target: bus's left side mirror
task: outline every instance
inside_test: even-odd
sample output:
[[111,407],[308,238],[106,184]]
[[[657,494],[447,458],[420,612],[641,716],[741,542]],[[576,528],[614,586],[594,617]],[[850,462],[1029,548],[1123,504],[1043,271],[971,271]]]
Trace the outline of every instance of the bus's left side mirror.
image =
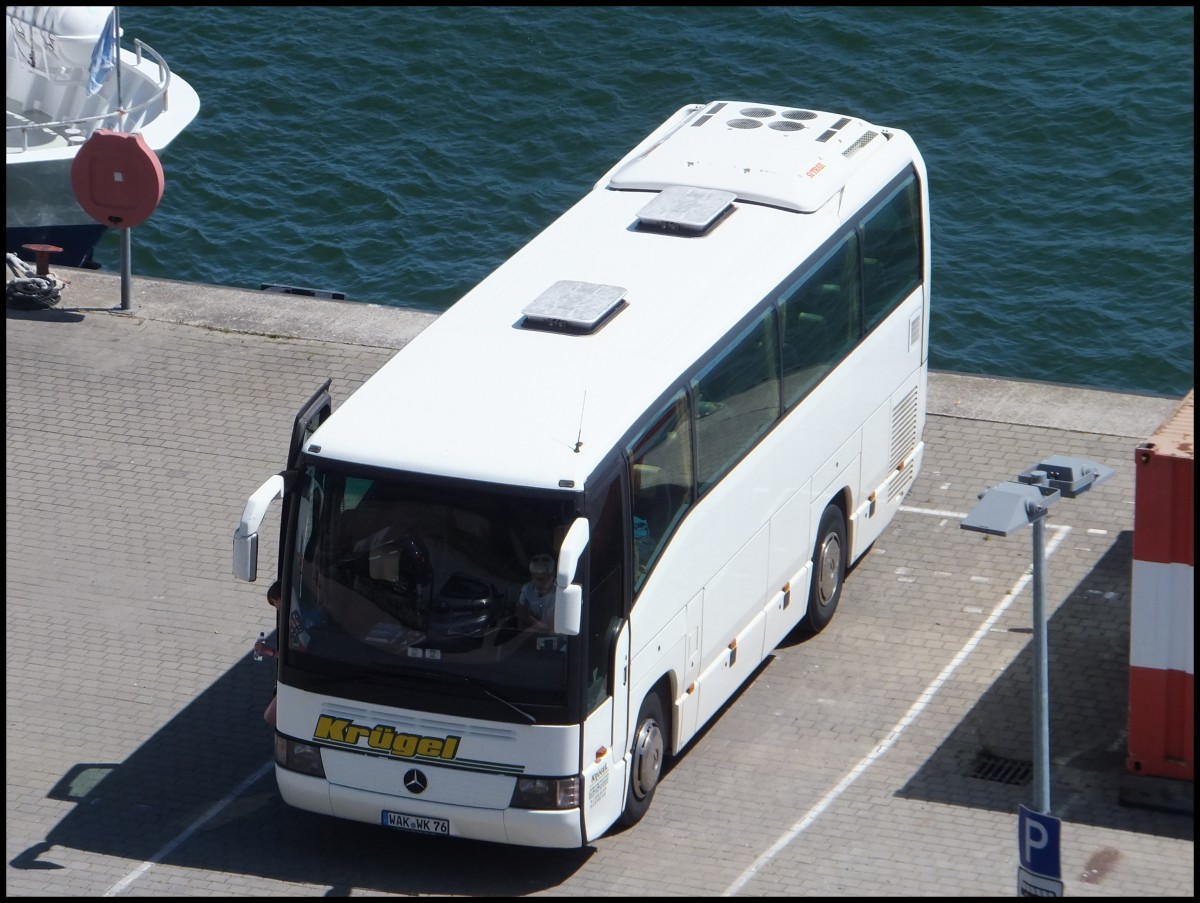
[[234,531],[232,555],[233,565],[233,575],[238,579],[249,582],[254,582],[257,578],[258,542],[258,536],[257,532],[246,535],[238,531]]
[[258,539],[258,530],[269,506],[275,499],[282,496],[285,486],[284,476],[278,474],[268,479],[247,501],[240,524],[234,534],[232,552],[234,577],[249,582],[255,581],[257,576]]
[[589,540],[589,526],[586,518],[577,518],[565,535],[558,554],[554,619],[554,633],[566,636],[577,636],[580,630],[582,603],[582,588],[574,582],[579,560]]

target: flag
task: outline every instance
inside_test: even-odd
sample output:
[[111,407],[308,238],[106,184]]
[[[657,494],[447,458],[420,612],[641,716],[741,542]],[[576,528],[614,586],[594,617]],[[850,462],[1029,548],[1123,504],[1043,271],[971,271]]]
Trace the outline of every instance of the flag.
[[110,14],[95,46],[92,53],[86,94],[89,98],[99,91],[116,65],[118,54],[118,43],[116,33],[115,8]]

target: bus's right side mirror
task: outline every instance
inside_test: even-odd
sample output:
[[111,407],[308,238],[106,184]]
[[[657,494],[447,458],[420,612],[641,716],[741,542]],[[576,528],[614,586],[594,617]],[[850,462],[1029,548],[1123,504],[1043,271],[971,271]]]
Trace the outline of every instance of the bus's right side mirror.
[[590,533],[587,518],[576,519],[565,535],[558,553],[553,631],[563,636],[577,636],[580,630],[582,603],[582,588],[574,582],[579,560],[588,543]]
[[565,636],[576,636],[580,633],[582,602],[582,588],[577,584],[572,584],[564,588],[558,588],[556,592],[554,613],[553,632]]
[[255,581],[257,576],[258,542],[258,530],[269,506],[275,499],[281,497],[284,491],[285,483],[283,475],[277,474],[270,478],[252,494],[245,506],[240,524],[234,534],[232,551],[233,567],[233,574],[236,578],[249,582]]

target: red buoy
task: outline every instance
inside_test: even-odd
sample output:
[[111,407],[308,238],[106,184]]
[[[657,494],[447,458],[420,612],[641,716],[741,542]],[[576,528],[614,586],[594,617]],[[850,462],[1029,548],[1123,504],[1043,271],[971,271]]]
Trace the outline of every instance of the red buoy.
[[72,189],[81,207],[96,221],[113,228],[128,228],[141,224],[153,213],[161,199],[164,188],[164,173],[159,159],[140,133],[124,133],[100,128],[93,133],[78,151],[71,168]]

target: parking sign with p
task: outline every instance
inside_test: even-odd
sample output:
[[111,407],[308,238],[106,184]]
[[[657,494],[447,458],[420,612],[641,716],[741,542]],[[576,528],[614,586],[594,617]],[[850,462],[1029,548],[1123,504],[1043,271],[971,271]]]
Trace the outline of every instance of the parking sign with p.
[[1022,805],[1019,807],[1018,832],[1020,867],[1018,874],[1018,896],[1062,896],[1060,853],[1060,830],[1061,820],[1051,815],[1037,812]]

